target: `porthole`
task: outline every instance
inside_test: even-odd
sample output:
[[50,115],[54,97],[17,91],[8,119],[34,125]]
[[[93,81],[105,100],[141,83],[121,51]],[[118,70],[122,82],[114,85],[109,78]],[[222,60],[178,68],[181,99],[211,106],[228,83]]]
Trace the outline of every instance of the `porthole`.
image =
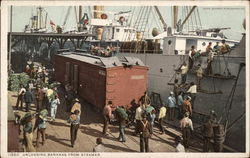
[[172,41],[170,40],[169,39],[168,44],[171,45]]

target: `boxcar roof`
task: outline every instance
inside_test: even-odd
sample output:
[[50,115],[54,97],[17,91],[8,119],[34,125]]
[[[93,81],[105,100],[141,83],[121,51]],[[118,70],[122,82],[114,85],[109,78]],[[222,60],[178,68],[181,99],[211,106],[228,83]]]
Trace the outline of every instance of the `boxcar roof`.
[[129,65],[145,66],[143,62],[138,58],[132,57],[125,57],[119,58],[115,56],[113,57],[104,57],[96,56],[84,53],[64,52],[66,53],[57,54],[59,55],[57,56],[61,56],[73,59],[95,65],[102,67],[109,68],[118,66]]

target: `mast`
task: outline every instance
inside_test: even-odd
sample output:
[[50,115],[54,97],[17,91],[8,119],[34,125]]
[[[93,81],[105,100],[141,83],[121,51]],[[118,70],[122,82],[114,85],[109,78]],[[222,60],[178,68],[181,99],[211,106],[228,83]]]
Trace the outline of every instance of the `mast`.
[[194,10],[197,6],[193,6],[192,8],[185,19],[184,20],[181,25],[183,28],[183,26],[189,18]]
[[39,20],[39,29],[41,29],[42,25],[42,9],[43,8],[39,7],[39,18],[38,16]]
[[178,6],[173,6],[173,16],[172,27],[175,31],[177,27],[178,11]]
[[162,22],[164,30],[165,32],[167,29],[167,25],[163,18],[161,13],[160,12],[159,8],[156,6],[154,6],[155,9],[159,17],[161,22]]
[[82,6],[79,6],[79,19],[78,23],[80,24],[82,16]]
[[46,13],[45,21],[44,28],[46,28],[47,20],[48,13]]

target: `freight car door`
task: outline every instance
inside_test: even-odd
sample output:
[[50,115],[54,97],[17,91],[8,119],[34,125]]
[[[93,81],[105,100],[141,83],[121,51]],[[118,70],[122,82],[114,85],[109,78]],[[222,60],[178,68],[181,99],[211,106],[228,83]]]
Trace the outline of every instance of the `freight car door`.
[[78,89],[79,81],[78,77],[79,75],[78,65],[74,65],[74,69],[73,82],[73,87],[75,92],[78,93]]
[[65,76],[65,82],[66,84],[69,83],[69,82],[70,78],[69,80],[70,76],[70,62],[66,62]]

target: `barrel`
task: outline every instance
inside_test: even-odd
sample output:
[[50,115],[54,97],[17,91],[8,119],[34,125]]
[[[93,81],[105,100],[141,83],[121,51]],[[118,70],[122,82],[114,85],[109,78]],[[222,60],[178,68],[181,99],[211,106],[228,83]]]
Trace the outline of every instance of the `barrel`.
[[214,150],[217,152],[222,152],[223,148],[223,145],[225,138],[224,126],[220,124],[218,125],[217,125],[213,127],[214,135]]

